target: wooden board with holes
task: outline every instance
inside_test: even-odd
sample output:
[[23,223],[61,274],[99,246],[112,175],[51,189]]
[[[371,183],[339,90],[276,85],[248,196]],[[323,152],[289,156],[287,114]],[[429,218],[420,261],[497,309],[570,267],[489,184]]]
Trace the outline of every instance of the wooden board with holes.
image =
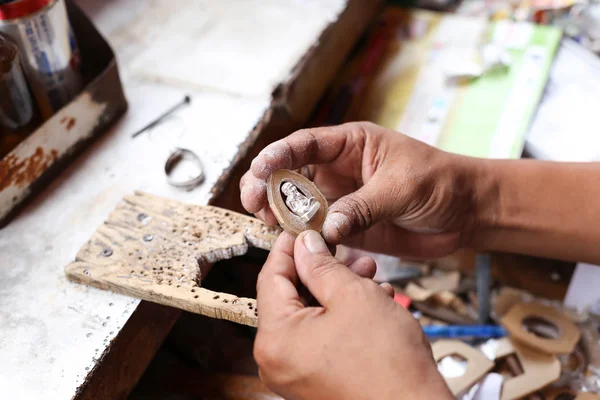
[[255,300],[211,291],[202,287],[202,274],[211,263],[245,254],[250,246],[269,250],[280,232],[280,228],[268,226],[256,219],[217,207],[186,204],[138,192],[134,195],[127,197],[121,202],[78,253],[75,262],[67,266],[66,272],[69,279],[81,283],[215,318],[224,319],[256,327],[258,315]]

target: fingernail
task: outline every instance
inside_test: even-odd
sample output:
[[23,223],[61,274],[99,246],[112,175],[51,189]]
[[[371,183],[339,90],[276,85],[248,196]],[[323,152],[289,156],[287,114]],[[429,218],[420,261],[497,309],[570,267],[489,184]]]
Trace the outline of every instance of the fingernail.
[[303,240],[304,244],[309,251],[314,254],[328,252],[328,248],[324,240],[320,234],[315,231],[309,231],[304,235]]
[[350,219],[344,214],[339,212],[335,212],[327,216],[323,226],[323,231],[331,232],[334,228],[338,232],[341,237],[348,236],[346,235],[350,234],[351,228]]

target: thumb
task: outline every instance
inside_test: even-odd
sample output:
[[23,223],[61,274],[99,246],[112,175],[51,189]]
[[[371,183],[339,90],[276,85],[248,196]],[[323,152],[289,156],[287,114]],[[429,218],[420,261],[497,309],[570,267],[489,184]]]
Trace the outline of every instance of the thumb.
[[329,207],[328,214],[324,222],[322,230],[324,236],[328,243],[338,244],[346,237],[366,230],[376,223],[393,214],[393,196],[391,192],[386,189],[387,184],[378,184],[372,180],[356,191],[345,196],[336,201]]
[[294,248],[294,256],[298,277],[320,304],[327,308],[333,304],[336,293],[340,293],[340,289],[362,278],[351,271],[342,263],[332,256],[324,240],[318,232],[314,231],[304,231],[297,237]]

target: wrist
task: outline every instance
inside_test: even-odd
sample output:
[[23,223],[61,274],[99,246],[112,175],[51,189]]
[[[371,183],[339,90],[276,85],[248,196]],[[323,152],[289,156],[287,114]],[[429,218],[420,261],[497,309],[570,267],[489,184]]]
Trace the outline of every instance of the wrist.
[[490,247],[489,242],[492,238],[495,232],[500,228],[501,222],[501,180],[498,175],[501,165],[491,160],[475,158],[469,158],[467,162],[472,175],[473,189],[473,221],[474,221],[470,235],[471,239],[467,247],[477,250],[485,250]]
[[488,239],[499,226],[500,220],[500,180],[497,175],[497,169],[490,160],[479,158],[460,156],[460,160],[456,163],[458,166],[453,191],[460,190],[467,194],[462,196],[467,205],[462,243],[462,247],[478,250],[485,250]]

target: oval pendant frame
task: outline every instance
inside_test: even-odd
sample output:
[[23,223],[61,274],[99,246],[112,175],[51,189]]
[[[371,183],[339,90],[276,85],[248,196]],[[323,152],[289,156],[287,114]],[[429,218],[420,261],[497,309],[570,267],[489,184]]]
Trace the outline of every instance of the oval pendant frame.
[[[274,172],[270,177],[267,184],[267,193],[269,205],[281,227],[292,234],[297,235],[306,230],[314,230],[320,233],[327,214],[328,205],[325,198],[312,181],[300,174],[290,170],[281,169]],[[304,195],[310,194],[320,205],[319,209],[311,220],[307,222],[303,221],[289,210],[281,193],[281,185],[286,182],[289,182],[296,186]]]

